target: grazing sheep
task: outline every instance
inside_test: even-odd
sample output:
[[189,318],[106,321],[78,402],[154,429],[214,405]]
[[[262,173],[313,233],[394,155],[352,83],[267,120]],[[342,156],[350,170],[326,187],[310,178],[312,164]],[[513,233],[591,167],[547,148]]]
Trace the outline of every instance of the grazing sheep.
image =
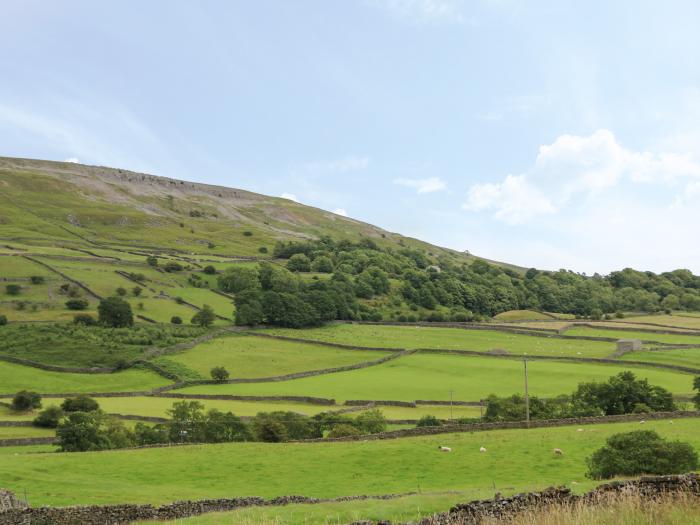
[[644,424],[647,422],[645,420],[641,420],[640,423],[640,424]]
[[487,451],[487,449],[486,448],[482,446],[481,448],[480,446],[480,452],[483,453]]
[[443,446],[439,446],[438,449],[442,452],[450,452],[453,450],[449,447]]
[[555,448],[553,451],[556,456],[561,456],[563,455],[563,451],[559,448]]
[[579,428],[578,427],[577,432],[582,432],[585,430],[581,428]]

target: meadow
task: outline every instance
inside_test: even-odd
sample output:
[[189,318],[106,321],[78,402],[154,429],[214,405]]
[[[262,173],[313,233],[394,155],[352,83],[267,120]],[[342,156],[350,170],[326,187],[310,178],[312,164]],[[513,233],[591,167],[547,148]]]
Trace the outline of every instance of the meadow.
[[564,335],[571,336],[586,336],[615,338],[638,339],[645,341],[653,341],[668,344],[695,344],[700,345],[700,333],[696,336],[690,335],[686,335],[646,332],[624,331],[609,329],[605,329],[582,327],[576,327],[566,331]]
[[[613,433],[639,429],[638,423],[584,425],[582,433],[574,426],[526,430],[504,430],[451,434],[391,440],[330,443],[242,443],[76,453],[29,453],[16,455],[1,453],[4,467],[0,471],[0,486],[10,486],[22,494],[25,489],[34,505],[56,505],[134,502],[164,503],[180,499],[225,497],[248,495],[267,497],[288,494],[297,494],[325,498],[356,494],[380,494],[416,491],[428,493],[450,490],[469,491],[461,500],[498,491],[503,493],[544,488],[551,485],[575,485],[577,490],[585,490],[597,484],[585,478],[585,459]],[[679,419],[672,424],[669,420],[648,421],[645,428],[655,430],[667,438],[680,439],[700,448],[697,419]],[[450,446],[454,452],[445,455],[437,450],[440,445]],[[557,457],[551,452],[555,448],[564,449],[564,455]],[[480,446],[488,448],[486,453],[479,453]]]
[[[176,391],[182,393],[256,395],[304,395],[333,398],[339,401],[351,399],[399,400],[412,401],[417,399],[434,400],[448,400],[451,390],[455,400],[476,401],[493,393],[507,395],[523,392],[523,362],[518,359],[419,353],[407,356],[379,365],[363,369],[271,383],[211,385],[191,386]],[[528,363],[530,395],[551,397],[572,392],[580,382],[601,381],[624,370],[631,369],[639,376],[680,395],[689,395],[692,391],[692,375],[663,370],[632,367],[628,366],[536,360]]]
[[367,361],[374,361],[390,354],[391,352],[351,350],[346,350],[305,343],[290,342],[252,336],[232,335],[214,339],[198,345],[191,349],[175,354],[169,354],[167,358],[197,372],[201,377],[208,378],[210,370],[216,366],[224,366],[230,373],[232,378],[251,378],[284,375],[302,371],[320,369],[350,365]]
[[534,335],[523,335],[494,330],[406,326],[335,324],[318,328],[314,328],[301,331],[289,329],[263,329],[263,333],[328,342],[371,347],[458,349],[485,351],[500,349],[516,354],[598,357],[609,357],[615,350],[615,343],[571,339],[551,338]]

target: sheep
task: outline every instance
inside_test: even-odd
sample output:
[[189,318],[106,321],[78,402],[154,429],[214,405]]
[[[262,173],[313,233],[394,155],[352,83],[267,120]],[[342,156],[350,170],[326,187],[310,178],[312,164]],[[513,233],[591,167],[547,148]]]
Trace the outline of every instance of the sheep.
[[442,452],[450,452],[453,450],[449,447],[443,446],[439,446],[438,449]]
[[577,432],[582,432],[585,430],[581,428],[579,428],[578,427]]
[[645,420],[642,420],[638,423],[643,424],[647,423],[646,422]]
[[553,451],[556,456],[561,456],[563,455],[563,451],[559,448],[555,448]]
[[480,446],[480,452],[483,453],[487,451],[487,449],[486,448],[482,446],[481,448]]

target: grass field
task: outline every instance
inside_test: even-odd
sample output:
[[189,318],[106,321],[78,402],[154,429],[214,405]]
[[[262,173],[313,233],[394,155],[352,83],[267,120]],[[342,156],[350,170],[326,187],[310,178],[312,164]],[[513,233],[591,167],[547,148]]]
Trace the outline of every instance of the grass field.
[[[31,412],[17,412],[6,406],[0,404],[0,421],[30,421],[34,419],[39,411]],[[3,401],[8,402],[12,401],[8,399]]]
[[453,328],[398,326],[337,324],[324,327],[300,331],[291,329],[265,329],[264,333],[329,342],[372,347],[462,349],[484,351],[503,349],[515,354],[568,356],[607,357],[615,351],[614,343],[580,340],[571,340],[516,334],[493,330],[470,330]]
[[32,438],[35,437],[50,437],[55,436],[55,430],[29,426],[18,426],[14,427],[0,426],[0,439]]
[[629,317],[625,319],[619,320],[625,323],[652,323],[679,327],[700,330],[700,317],[695,312],[680,312],[676,315],[650,315]]
[[[301,494],[318,497],[332,497],[355,494],[381,494],[414,491],[431,492],[448,490],[475,491],[483,495],[485,488],[507,492],[578,482],[581,491],[595,484],[585,479],[585,459],[611,434],[640,428],[638,422],[586,426],[584,432],[576,432],[576,426],[526,430],[504,430],[367,442],[279,444],[248,443],[98,452],[4,455],[0,473],[0,485],[20,493],[26,489],[33,505],[53,505],[134,502],[164,503],[180,499],[227,497],[249,495],[268,497],[285,494]],[[686,441],[700,447],[697,418],[674,421],[649,421],[644,428],[656,430],[665,437]],[[451,455],[437,451],[439,444],[453,447]],[[554,457],[552,448],[563,448],[564,456]],[[479,453],[480,445],[488,448],[486,453]]]
[[544,313],[531,310],[512,310],[500,313],[494,316],[494,320],[506,322],[511,321],[520,321],[541,320],[554,319],[554,317]]
[[24,389],[32,390],[42,393],[73,393],[96,392],[133,391],[147,390],[166,385],[169,381],[152,372],[134,368],[111,374],[83,374],[45,371],[35,368],[0,361],[0,394],[12,394]]
[[178,354],[170,354],[167,358],[199,373],[201,377],[209,378],[210,370],[216,366],[224,366],[230,373],[232,378],[243,378],[266,377],[288,374],[303,371],[342,366],[379,359],[390,352],[344,350],[304,343],[289,342],[252,336],[230,336],[214,339]]
[[[191,393],[255,395],[304,395],[334,398],[338,400],[356,399],[399,400],[412,401],[417,399],[447,400],[451,389],[456,400],[475,401],[494,393],[506,395],[523,392],[523,362],[516,359],[430,354],[414,354],[380,365],[364,369],[272,383],[212,385],[195,386],[177,390],[182,393]],[[624,366],[581,363],[542,361],[531,361],[528,366],[530,394],[549,397],[572,392],[579,382],[602,380],[630,368]],[[653,384],[667,388],[674,393],[688,395],[692,390],[692,375],[662,370],[631,368],[640,377],[646,377]]]
[[700,370],[700,348],[694,348],[690,349],[676,349],[672,350],[648,351],[632,352],[622,355],[620,360],[629,360],[644,361],[652,363],[659,363],[670,364],[688,367],[693,367]]
[[564,335],[571,336],[584,336],[636,339],[672,344],[700,344],[700,335],[696,336],[645,332],[624,331],[608,329],[602,329],[583,327],[576,327],[566,331]]

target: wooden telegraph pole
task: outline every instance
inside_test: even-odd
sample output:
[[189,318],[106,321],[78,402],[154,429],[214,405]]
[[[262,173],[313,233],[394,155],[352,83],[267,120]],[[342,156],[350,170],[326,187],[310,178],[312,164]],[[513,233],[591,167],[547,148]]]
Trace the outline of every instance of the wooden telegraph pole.
[[524,364],[524,370],[525,392],[525,397],[526,419],[526,424],[528,428],[530,425],[530,411],[529,402],[528,381],[527,358],[525,356],[523,360]]

